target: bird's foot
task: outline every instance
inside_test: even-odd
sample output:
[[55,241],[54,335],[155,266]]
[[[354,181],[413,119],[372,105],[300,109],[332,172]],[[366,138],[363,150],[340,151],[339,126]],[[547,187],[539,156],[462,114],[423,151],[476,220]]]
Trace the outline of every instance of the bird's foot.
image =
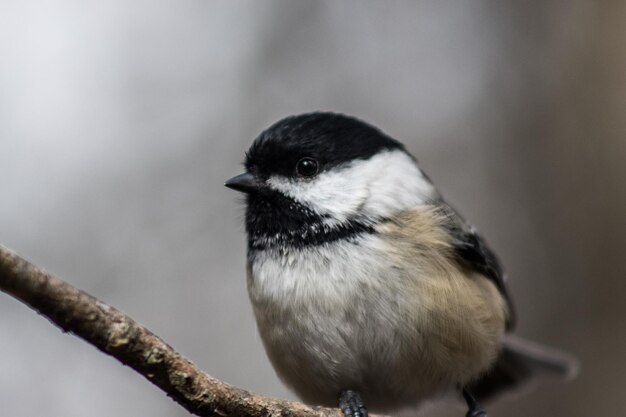
[[343,413],[345,417],[368,417],[368,412],[359,394],[355,391],[350,390],[346,390],[341,393],[339,400],[339,406]]
[[488,415],[486,411],[479,407],[480,408],[470,409],[469,409],[466,415],[466,417],[488,417]]
[[487,413],[481,406],[478,402],[467,390],[463,389],[462,393],[465,400],[468,406],[468,411],[465,417],[488,417]]

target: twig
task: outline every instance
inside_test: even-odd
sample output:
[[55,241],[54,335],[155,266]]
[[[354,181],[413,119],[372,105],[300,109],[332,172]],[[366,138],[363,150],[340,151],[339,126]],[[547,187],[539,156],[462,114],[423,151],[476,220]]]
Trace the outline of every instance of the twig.
[[258,395],[222,382],[197,369],[193,363],[178,353],[158,337],[123,313],[82,291],[38,268],[8,249],[0,245],[0,290],[9,294],[37,311],[65,331],[73,333],[136,371],[162,390],[191,413],[199,416],[302,417],[342,417],[340,410],[318,407],[310,407],[300,403],[274,399]]

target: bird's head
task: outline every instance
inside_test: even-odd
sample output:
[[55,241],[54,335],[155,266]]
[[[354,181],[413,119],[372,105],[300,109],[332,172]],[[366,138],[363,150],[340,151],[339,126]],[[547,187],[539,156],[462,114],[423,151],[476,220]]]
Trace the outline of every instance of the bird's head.
[[348,116],[332,113],[311,113],[285,118],[272,125],[255,139],[246,155],[245,172],[226,181],[227,187],[246,193],[246,227],[252,247],[262,248],[274,244],[304,246],[323,243],[348,236],[352,231],[360,232],[401,211],[435,198],[436,192],[429,180],[422,173],[415,160],[405,149],[403,145],[369,124]]

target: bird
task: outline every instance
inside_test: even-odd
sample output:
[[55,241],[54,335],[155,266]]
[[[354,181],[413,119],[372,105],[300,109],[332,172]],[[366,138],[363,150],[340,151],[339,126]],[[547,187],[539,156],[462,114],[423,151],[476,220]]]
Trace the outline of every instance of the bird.
[[338,405],[346,417],[367,417],[369,412],[391,412],[419,407],[424,401],[451,394],[467,402],[467,417],[485,417],[484,401],[525,386],[542,375],[566,379],[574,375],[578,364],[568,354],[533,343],[513,334],[516,320],[515,310],[500,262],[479,233],[442,196],[404,145],[379,129],[359,119],[339,113],[319,111],[286,117],[273,124],[256,137],[245,155],[245,172],[226,181],[225,186],[244,194],[247,247],[247,287],[260,337],[269,359],[280,379],[305,403],[330,407]]

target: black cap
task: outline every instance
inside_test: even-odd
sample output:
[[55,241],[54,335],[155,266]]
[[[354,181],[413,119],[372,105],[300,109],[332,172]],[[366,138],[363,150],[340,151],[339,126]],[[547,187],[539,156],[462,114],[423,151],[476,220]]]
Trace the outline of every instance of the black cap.
[[404,149],[403,145],[369,124],[352,117],[341,114],[325,112],[317,112],[287,117],[277,122],[256,137],[246,156],[245,164],[246,170],[262,178],[276,173],[288,177],[294,175],[297,162],[302,158],[309,157],[316,159],[319,164],[320,172],[357,159],[367,159],[384,150]]

